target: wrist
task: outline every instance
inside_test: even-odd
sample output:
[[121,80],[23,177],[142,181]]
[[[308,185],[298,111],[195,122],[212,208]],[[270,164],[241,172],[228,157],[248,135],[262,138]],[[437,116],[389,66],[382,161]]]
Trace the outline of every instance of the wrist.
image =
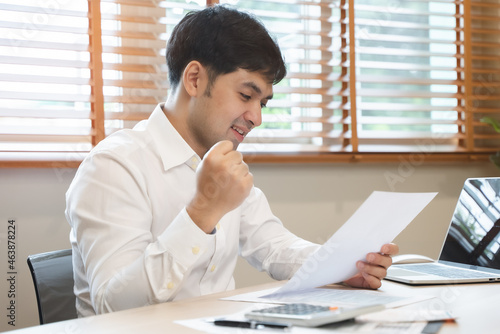
[[198,206],[191,203],[186,207],[186,211],[193,222],[203,231],[208,234],[212,233],[215,227],[219,221],[221,217],[214,210],[210,210],[206,208],[201,208]]

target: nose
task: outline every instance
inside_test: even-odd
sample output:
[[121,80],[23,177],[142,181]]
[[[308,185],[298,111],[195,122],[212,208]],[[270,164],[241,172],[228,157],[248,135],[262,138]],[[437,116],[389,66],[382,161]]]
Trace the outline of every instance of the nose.
[[259,103],[253,104],[252,105],[245,115],[245,120],[251,124],[252,128],[260,126],[262,122],[262,112],[260,102]]

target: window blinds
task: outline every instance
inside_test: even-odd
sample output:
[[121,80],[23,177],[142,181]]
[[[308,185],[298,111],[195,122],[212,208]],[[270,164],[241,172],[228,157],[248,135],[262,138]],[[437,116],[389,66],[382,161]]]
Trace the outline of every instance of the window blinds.
[[[499,119],[500,95],[499,37],[500,7],[498,1],[442,0],[404,0],[387,3],[373,0],[232,0],[219,2],[253,12],[279,41],[287,64],[288,76],[274,89],[275,96],[263,110],[263,125],[252,132],[241,146],[247,157],[264,157],[282,155],[296,158],[290,161],[314,161],[315,157],[327,157],[333,161],[342,156],[357,158],[374,154],[409,153],[416,152],[444,154],[457,153],[466,159],[481,157],[500,149],[499,135],[480,119],[486,116]],[[97,0],[88,1],[46,0],[0,1],[0,86],[0,161],[48,161],[75,166],[96,143],[117,130],[131,127],[147,117],[157,103],[165,100],[168,87],[164,56],[166,40],[172,28],[189,10],[198,9],[213,1]]]
[[165,101],[168,87],[165,60],[165,46],[168,32],[188,10],[199,9],[199,5],[148,0],[50,1],[14,0],[0,3],[0,22],[1,36],[6,36],[0,39],[0,84],[2,88],[0,94],[0,157],[1,161],[25,162],[29,166],[51,162],[53,166],[63,165],[76,166],[90,149],[106,136],[122,128],[131,128],[139,121],[148,117],[157,103]]
[[351,137],[349,129],[351,125],[349,95],[348,49],[346,52],[346,16],[346,10],[339,8],[340,3],[329,1],[243,1],[234,3],[238,7],[250,11],[259,17],[278,42],[281,48],[287,64],[288,76],[274,88],[275,95],[263,112],[263,126],[252,131],[241,146],[242,150],[248,153],[277,152],[291,153],[296,152],[339,152],[347,149]]
[[358,151],[421,151],[423,147],[437,151],[454,151],[462,149],[461,141],[465,139],[463,131],[465,114],[463,88],[463,7],[460,2],[422,1],[401,1],[393,3],[377,3],[366,0],[356,0],[355,5],[355,26],[356,30],[355,49],[357,61],[356,74],[357,96],[357,125],[359,142]]
[[[264,118],[268,123],[254,133],[248,146],[256,151],[301,151],[371,153],[390,152],[481,152],[499,148],[499,143],[492,140],[496,136],[479,121],[482,112],[490,112],[498,117],[498,57],[494,56],[498,43],[498,3],[472,3],[471,17],[466,15],[465,1],[407,1],[383,2],[371,0],[309,1],[241,1],[235,4],[257,14],[277,37],[286,57],[290,73],[286,81],[275,90],[283,95],[271,102]],[[472,25],[472,34],[466,35],[465,26]],[[471,77],[472,83],[466,84],[466,77]],[[488,98],[483,95],[486,88],[489,92]],[[486,24],[490,29],[477,29]],[[497,45],[490,42],[495,37]],[[468,51],[471,62],[466,59]],[[480,13],[489,12],[486,17]]]
[[92,98],[91,94],[90,61],[87,7],[87,3],[81,1],[68,3],[63,8],[56,6],[40,6],[34,1],[3,1],[0,7],[0,95],[0,147],[3,159],[25,159],[29,154],[29,159],[46,159],[50,160],[71,159],[73,155],[88,151],[91,147],[90,138],[93,134],[90,119],[91,112],[89,103]]

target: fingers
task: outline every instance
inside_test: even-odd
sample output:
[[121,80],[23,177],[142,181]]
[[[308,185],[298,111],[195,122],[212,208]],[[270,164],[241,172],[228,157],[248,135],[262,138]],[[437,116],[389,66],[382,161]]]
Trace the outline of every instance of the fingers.
[[372,289],[376,289],[380,288],[382,284],[381,280],[386,276],[387,272],[386,268],[376,265],[361,261],[356,262],[356,266],[359,271],[359,273],[350,279],[345,282],[352,286],[356,287]]
[[368,289],[376,289],[380,288],[382,284],[380,279],[376,277],[363,272],[359,272],[359,273],[345,281],[343,282],[346,284],[352,287]]
[[365,273],[372,276],[382,279],[387,275],[387,269],[392,265],[392,261],[391,254],[397,254],[398,246],[394,244],[387,244],[382,247],[382,253],[369,253],[366,258],[366,262],[359,261],[357,265],[361,273]]
[[375,253],[369,253],[366,258],[366,262],[371,265],[384,268],[385,269],[392,265],[392,260],[391,256],[385,254]]
[[359,261],[355,264],[360,273],[345,282],[348,284],[357,287],[373,289],[377,289],[381,287],[383,278],[387,275],[387,268],[391,267],[392,261],[391,256],[399,253],[399,247],[395,244],[390,243],[382,246],[380,253],[369,253],[366,258],[366,261]]
[[386,244],[381,247],[381,253],[384,254],[389,255],[391,256],[396,255],[399,253],[399,249],[398,245],[393,243],[388,243],[390,244]]
[[249,194],[253,186],[253,176],[249,171],[248,165],[243,160],[243,156],[240,152],[233,150],[233,144],[229,141],[222,141],[215,144],[205,155],[197,170],[197,187],[196,192],[192,200],[186,209],[192,219],[202,230],[211,232],[219,220],[228,212],[239,206]]
[[[236,152],[238,151],[233,151],[233,146],[232,142],[225,140],[219,142],[212,146],[212,148],[208,151],[206,155],[213,155],[217,154],[224,155],[231,152]],[[212,154],[209,153],[212,152]]]
[[227,179],[228,173],[229,173],[238,177],[243,177],[249,175],[249,170],[248,165],[244,162],[242,153],[237,151],[233,150],[233,144],[229,141],[222,141],[215,144],[204,157],[203,162],[204,165],[210,165],[210,174],[217,171],[218,175],[217,178],[222,179]]
[[236,151],[232,151],[230,152],[225,154],[225,157],[229,166],[228,168],[229,172],[233,173],[239,176],[243,177],[249,174],[249,170],[248,166],[243,160],[243,156],[240,152]]
[[373,289],[377,289],[381,287],[382,286],[382,282],[381,279],[376,276],[370,275],[366,273],[361,273],[362,277],[363,275],[364,283],[364,288]]
[[370,258],[374,255],[374,257],[381,257],[373,262],[367,260],[367,262],[362,261],[358,261],[356,265],[359,271],[366,274],[376,277],[379,279],[383,279],[387,273],[387,269],[390,265],[391,261],[390,257],[380,256],[382,255],[377,254],[369,254],[367,258]]

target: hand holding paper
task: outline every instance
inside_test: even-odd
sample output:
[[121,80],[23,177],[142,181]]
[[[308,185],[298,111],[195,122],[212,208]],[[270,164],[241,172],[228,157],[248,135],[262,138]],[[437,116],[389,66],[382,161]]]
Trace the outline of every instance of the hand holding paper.
[[295,274],[276,294],[308,289],[346,280],[357,274],[356,261],[364,260],[367,253],[379,251],[382,245],[390,243],[418,214],[438,193],[407,193],[377,192],[372,193],[353,215],[318,251],[311,255]]
[[368,253],[365,261],[357,261],[356,266],[359,272],[354,276],[344,281],[347,284],[352,287],[368,289],[377,289],[381,287],[382,283],[382,279],[386,277],[388,268],[392,265],[392,261],[391,256],[397,255],[399,252],[399,247],[395,244],[391,243],[383,245],[380,251]]

